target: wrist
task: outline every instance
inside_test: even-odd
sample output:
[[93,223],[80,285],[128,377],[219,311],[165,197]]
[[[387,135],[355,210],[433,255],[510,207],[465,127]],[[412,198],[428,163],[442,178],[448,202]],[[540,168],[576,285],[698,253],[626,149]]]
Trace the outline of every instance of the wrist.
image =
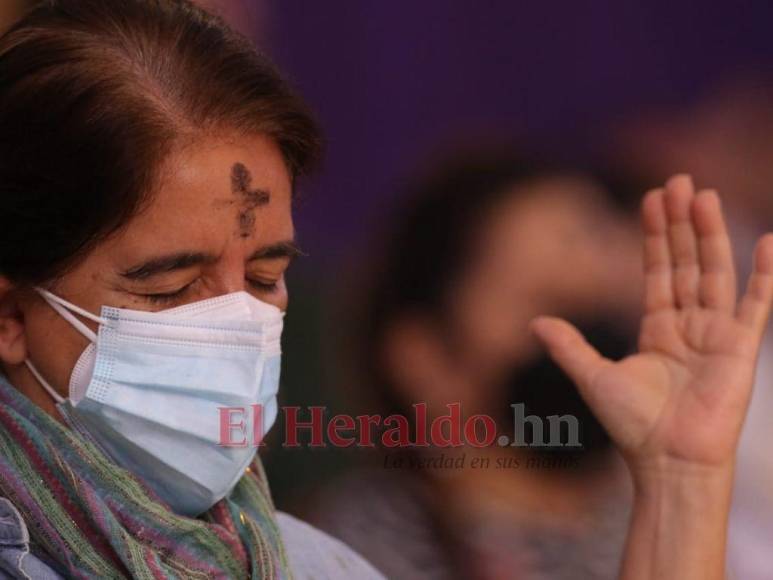
[[630,463],[635,491],[631,528],[627,548],[628,557],[621,577],[627,579],[683,580],[687,579],[716,580],[724,579],[727,524],[732,493],[733,462],[723,465],[705,465],[669,458],[659,458],[653,461]]
[[698,501],[704,498],[715,501],[721,497],[729,497],[732,491],[734,474],[734,457],[723,463],[711,464],[701,464],[670,457],[657,457],[629,462],[637,500],[651,499],[667,495],[676,499],[682,496]]

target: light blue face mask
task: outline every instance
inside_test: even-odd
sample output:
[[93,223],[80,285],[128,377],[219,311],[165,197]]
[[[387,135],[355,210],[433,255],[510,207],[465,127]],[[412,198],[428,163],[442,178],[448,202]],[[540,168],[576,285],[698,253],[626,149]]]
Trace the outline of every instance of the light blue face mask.
[[[50,386],[28,359],[27,366],[57,402],[60,412],[70,424],[104,450],[115,461],[142,479],[179,514],[194,516],[204,512],[232,490],[257,453],[253,433],[260,439],[276,420],[281,351],[282,311],[242,291],[155,313],[104,307],[99,317],[39,288],[43,299],[91,342],[75,365],[69,385],[69,398],[65,400]],[[235,412],[233,423],[244,421],[243,430],[229,435],[231,441],[247,441],[243,446],[222,446],[222,408],[244,409],[245,413]],[[100,324],[96,335],[73,312]],[[260,425],[252,425],[253,405],[261,405]]]

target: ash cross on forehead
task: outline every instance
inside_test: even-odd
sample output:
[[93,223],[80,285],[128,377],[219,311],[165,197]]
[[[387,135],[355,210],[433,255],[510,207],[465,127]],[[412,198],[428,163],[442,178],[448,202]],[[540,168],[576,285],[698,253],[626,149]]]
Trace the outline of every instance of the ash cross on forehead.
[[232,192],[239,200],[241,204],[238,214],[238,235],[243,238],[249,237],[254,233],[255,221],[255,208],[270,203],[270,195],[267,191],[259,189],[252,189],[252,174],[243,163],[238,162],[233,165],[231,173],[231,188]]

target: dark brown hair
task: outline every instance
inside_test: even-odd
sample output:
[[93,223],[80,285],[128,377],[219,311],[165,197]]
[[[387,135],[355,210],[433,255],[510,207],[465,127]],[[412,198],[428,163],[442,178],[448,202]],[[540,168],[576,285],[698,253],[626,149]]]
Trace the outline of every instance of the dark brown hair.
[[293,178],[307,171],[319,152],[319,130],[306,108],[266,58],[218,19],[185,0],[48,0],[38,5],[0,39],[0,274],[17,283],[38,283],[55,278],[98,241],[121,227],[151,197],[161,164],[172,151],[206,135],[226,133],[265,134],[277,143]]

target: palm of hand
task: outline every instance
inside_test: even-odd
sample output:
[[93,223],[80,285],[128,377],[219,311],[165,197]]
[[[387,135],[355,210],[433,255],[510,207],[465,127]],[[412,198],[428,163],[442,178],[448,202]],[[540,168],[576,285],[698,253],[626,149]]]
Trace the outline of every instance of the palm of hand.
[[716,193],[703,192],[695,197],[689,177],[670,179],[666,189],[649,192],[643,207],[645,232],[646,314],[642,320],[638,353],[616,362],[603,359],[568,323],[555,319],[538,319],[534,328],[560,366],[575,380],[579,390],[627,459],[640,464],[671,460],[692,465],[713,466],[732,461],[750,397],[757,354],[773,296],[773,236],[762,237],[756,252],[754,269],[745,298],[736,307],[735,280],[730,248]]
[[756,353],[754,338],[747,328],[726,314],[693,308],[687,312],[665,311],[647,315],[642,322],[639,353],[602,368],[594,377],[589,390],[602,394],[593,406],[622,451],[642,458],[660,453],[676,459],[708,464],[720,463],[733,454],[751,391]]

